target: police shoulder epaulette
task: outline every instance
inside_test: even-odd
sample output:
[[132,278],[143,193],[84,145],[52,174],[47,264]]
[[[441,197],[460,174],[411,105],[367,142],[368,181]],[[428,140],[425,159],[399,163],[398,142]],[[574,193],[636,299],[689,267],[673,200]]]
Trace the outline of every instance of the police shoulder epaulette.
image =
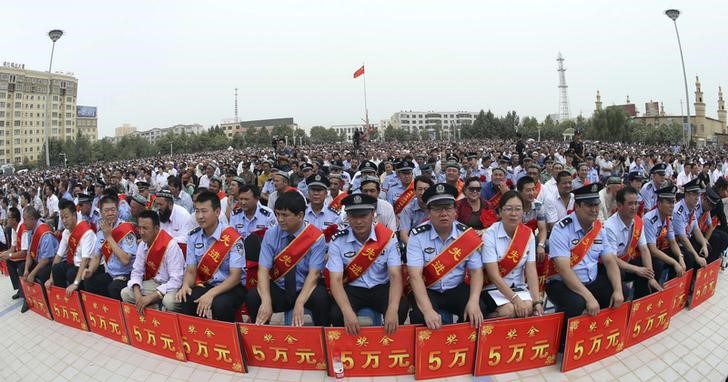
[[566,217],[561,220],[558,223],[561,228],[563,228],[572,223],[572,218],[570,217]]
[[234,210],[233,208],[232,214],[235,215],[239,214],[239,213],[243,212],[243,209],[241,208],[235,208]]
[[431,224],[427,224],[425,223],[411,229],[410,235],[416,235],[426,231],[429,231],[432,227],[432,225]]
[[348,228],[346,228],[338,231],[333,235],[331,240],[333,241],[333,240],[337,239],[337,238],[345,235],[348,234]]
[[334,208],[330,206],[327,208],[332,212],[338,215],[339,213],[339,211]]
[[195,228],[189,232],[189,236],[190,235],[194,234],[198,232],[202,229],[201,227],[197,227]]
[[656,214],[650,219],[651,223],[656,223],[658,219],[658,215]]
[[460,231],[464,231],[468,229],[469,227],[466,225],[461,223],[457,223],[456,226]]
[[682,214],[684,209],[682,204],[677,210],[676,212],[681,215]]
[[264,208],[260,208],[260,211],[263,215],[268,216],[270,215],[270,211]]

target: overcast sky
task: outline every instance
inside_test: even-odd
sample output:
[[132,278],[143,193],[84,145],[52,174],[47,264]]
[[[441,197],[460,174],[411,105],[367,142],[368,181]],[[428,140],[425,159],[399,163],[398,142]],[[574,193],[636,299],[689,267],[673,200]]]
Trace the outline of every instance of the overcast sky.
[[646,101],[662,100],[668,113],[679,114],[684,91],[674,25],[662,12],[673,5],[683,12],[678,20],[685,56],[692,104],[695,74],[701,77],[708,116],[716,116],[718,85],[728,86],[726,45],[728,1],[613,1],[607,2],[559,1],[478,2],[454,1],[314,1],[134,1],[112,2],[72,1],[3,2],[2,9],[0,61],[16,61],[36,70],[47,70],[51,44],[46,32],[55,27],[67,32],[57,44],[53,69],[74,72],[79,80],[78,104],[98,106],[100,137],[113,135],[114,128],[128,122],[142,130],[182,123],[199,123],[208,126],[234,116],[234,88],[239,88],[239,116],[241,120],[292,116],[300,126],[359,123],[364,115],[362,78],[352,79],[353,72],[365,62],[370,121],[377,122],[400,110],[491,110],[498,116],[515,109],[520,116],[536,116],[540,121],[548,114],[558,112],[558,78],[556,57],[559,51],[564,55],[572,116],[593,112],[596,89],[600,89],[605,105],[624,103],[627,94],[642,112]]

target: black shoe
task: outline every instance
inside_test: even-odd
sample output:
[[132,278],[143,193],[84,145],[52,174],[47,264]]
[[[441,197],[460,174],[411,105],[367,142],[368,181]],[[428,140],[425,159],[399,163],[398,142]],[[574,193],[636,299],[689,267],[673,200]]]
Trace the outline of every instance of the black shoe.
[[22,297],[20,291],[16,292],[13,296],[10,297],[14,300],[18,299],[18,298]]
[[25,313],[26,312],[30,309],[27,303],[28,302],[24,302],[21,308],[21,313]]

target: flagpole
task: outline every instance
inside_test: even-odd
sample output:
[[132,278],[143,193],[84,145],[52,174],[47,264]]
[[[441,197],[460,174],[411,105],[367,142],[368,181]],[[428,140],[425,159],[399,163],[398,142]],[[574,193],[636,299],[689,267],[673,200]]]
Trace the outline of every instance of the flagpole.
[[364,96],[365,112],[365,120],[367,132],[368,133],[369,126],[368,113],[367,99],[366,84],[366,72],[365,65],[363,62],[362,67],[365,69],[363,75]]

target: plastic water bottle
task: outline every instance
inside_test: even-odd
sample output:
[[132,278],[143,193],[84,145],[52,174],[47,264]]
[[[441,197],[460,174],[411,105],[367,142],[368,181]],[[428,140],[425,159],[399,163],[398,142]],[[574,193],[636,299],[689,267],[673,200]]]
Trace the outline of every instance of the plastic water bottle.
[[339,354],[334,354],[332,362],[334,375],[336,382],[340,382],[344,381],[344,367]]

